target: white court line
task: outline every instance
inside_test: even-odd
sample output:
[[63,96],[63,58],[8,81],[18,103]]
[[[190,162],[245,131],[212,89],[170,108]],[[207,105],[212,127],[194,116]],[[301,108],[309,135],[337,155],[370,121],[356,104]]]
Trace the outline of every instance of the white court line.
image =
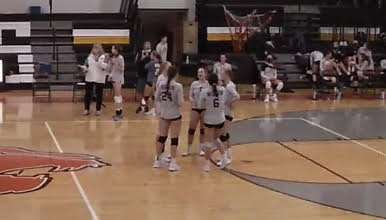
[[[59,121],[61,120],[54,121],[56,120],[50,121],[26,121],[28,120],[24,121],[20,120],[21,121],[5,121],[1,123],[0,124],[5,124],[24,123],[46,123],[44,122],[53,123],[92,123],[96,122],[105,123],[135,123],[154,122],[159,122],[156,120],[122,120],[117,122],[112,120],[92,120],[88,121],[84,120],[67,120]],[[189,122],[189,120],[183,120],[183,122]]]
[[303,118],[299,118],[299,120],[301,120],[310,124],[321,129],[331,133],[342,138],[346,140],[348,140],[367,149],[383,156],[386,157],[386,154],[367,145],[352,139],[336,132],[332,130],[322,126],[313,122]]
[[[6,121],[0,124],[4,124],[23,123],[46,123],[44,122],[53,123],[144,123],[149,122],[154,123],[158,123],[158,120],[155,118],[151,120],[138,120],[140,119],[126,120],[117,121],[109,120],[67,120],[59,121],[61,120],[54,121],[56,120],[50,121]],[[300,118],[255,118],[253,119],[245,119],[247,120],[255,120],[257,121],[271,119],[282,120],[297,120]],[[236,121],[234,122],[246,120],[244,119],[240,118],[235,118],[234,121]],[[182,122],[190,122],[190,120],[182,120]]]
[[[271,120],[299,120],[299,118],[288,118],[272,117],[266,117],[262,118],[259,118],[245,119],[247,121],[256,121]],[[242,118],[241,120],[243,120]]]
[[[83,199],[86,204],[91,215],[93,220],[99,220],[99,219],[87,196],[75,173],[71,171],[70,173]],[[48,123],[49,122],[44,122],[57,148],[60,153],[63,153],[63,151],[52,130]]]

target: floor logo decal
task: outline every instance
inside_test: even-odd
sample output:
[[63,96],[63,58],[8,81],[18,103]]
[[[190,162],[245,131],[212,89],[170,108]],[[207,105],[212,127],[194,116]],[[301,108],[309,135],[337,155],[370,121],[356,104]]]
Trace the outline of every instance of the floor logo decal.
[[[65,153],[58,153],[34,151],[26,149],[20,148],[6,147],[8,148],[0,148],[0,195],[9,194],[15,194],[26,193],[36,191],[45,187],[54,179],[48,174],[51,172],[66,172],[77,171],[88,168],[100,168],[106,166],[110,166],[110,164],[103,162],[101,158],[90,155]],[[22,174],[28,170],[35,170],[38,172],[34,175],[24,175]],[[49,171],[40,171],[45,168]]]

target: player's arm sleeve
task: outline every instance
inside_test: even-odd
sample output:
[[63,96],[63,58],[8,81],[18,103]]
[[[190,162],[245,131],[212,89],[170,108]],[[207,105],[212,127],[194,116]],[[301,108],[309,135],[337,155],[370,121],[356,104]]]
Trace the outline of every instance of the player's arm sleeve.
[[264,69],[260,72],[261,76],[262,79],[267,79],[268,78],[265,74],[265,69]]
[[155,100],[156,102],[160,102],[161,100],[161,96],[160,98],[161,94],[161,89],[159,88],[157,88],[155,94]]
[[213,74],[218,74],[218,63],[215,63],[213,67]]
[[98,67],[104,70],[107,70],[108,66],[108,63],[105,62],[106,58],[104,55],[99,58],[97,63]]
[[277,79],[278,73],[277,69],[275,69],[274,72],[274,77],[273,75],[274,79]]
[[206,94],[203,90],[200,94],[199,102],[198,103],[198,107],[201,109],[206,109],[205,102],[206,98]]
[[189,100],[192,101],[194,100],[193,95],[193,88],[194,84],[192,83],[190,87],[189,94]]
[[118,61],[117,66],[120,71],[124,72],[125,65],[124,58],[122,57],[120,57]]
[[181,107],[183,105],[184,101],[183,93],[183,89],[182,85],[179,86],[178,97],[178,105]]
[[232,101],[230,102],[236,102],[234,101],[240,100],[240,96],[238,92],[237,91],[235,86],[231,86],[228,90],[232,96]]
[[157,44],[156,48],[156,52],[159,54],[163,53],[162,52],[161,45],[159,44]]

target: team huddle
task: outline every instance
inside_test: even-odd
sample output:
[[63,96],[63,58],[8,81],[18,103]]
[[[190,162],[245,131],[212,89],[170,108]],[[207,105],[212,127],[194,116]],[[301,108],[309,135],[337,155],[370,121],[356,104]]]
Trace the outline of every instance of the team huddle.
[[[204,68],[199,68],[197,75],[198,79],[191,84],[189,95],[189,100],[192,107],[190,115],[190,123],[188,133],[188,145],[185,151],[182,155],[186,157],[191,155],[191,150],[196,129],[200,122],[200,143],[198,148],[198,152],[201,156],[205,156],[204,172],[209,172],[211,155],[216,147],[222,155],[217,164],[220,168],[224,168],[231,163],[231,155],[229,141],[229,130],[230,124],[233,119],[233,105],[240,98],[235,85],[231,80],[231,70],[224,71],[219,74],[208,74]],[[170,65],[168,62],[164,62],[161,66],[155,86],[155,96],[154,101],[155,111],[158,118],[158,131],[156,139],[156,155],[153,167],[160,168],[163,163],[168,163],[169,171],[176,171],[180,169],[176,159],[182,120],[181,108],[184,102],[183,86],[174,79],[178,72],[175,66]],[[170,156],[165,150],[165,146],[168,136],[171,138],[171,145]]]

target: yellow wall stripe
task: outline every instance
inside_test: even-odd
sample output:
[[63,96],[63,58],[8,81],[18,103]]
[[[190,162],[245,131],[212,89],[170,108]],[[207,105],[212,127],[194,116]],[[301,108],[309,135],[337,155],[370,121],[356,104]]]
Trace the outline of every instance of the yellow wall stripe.
[[93,44],[97,43],[104,44],[130,44],[130,38],[128,37],[94,37],[96,36],[92,37],[74,37],[74,39],[73,43],[76,44]]

